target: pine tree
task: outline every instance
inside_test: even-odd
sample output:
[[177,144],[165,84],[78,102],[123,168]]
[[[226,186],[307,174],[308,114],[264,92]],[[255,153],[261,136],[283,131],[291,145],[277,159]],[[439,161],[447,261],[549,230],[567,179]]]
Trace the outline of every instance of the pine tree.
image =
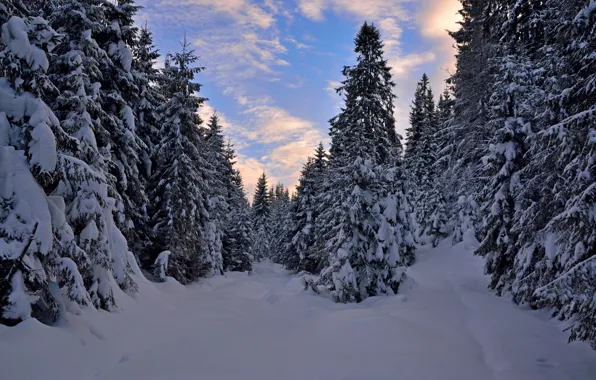
[[106,19],[102,1],[56,1],[49,22],[57,27],[63,37],[54,52],[50,73],[51,79],[60,91],[60,95],[53,100],[52,107],[57,114],[65,131],[77,142],[63,147],[73,158],[66,159],[60,169],[60,182],[54,193],[64,197],[67,219],[76,237],[79,247],[85,251],[92,264],[91,274],[84,275],[86,286],[96,307],[110,309],[115,303],[111,284],[115,278],[120,287],[130,293],[136,292],[137,288],[134,278],[134,259],[128,249],[126,240],[115,223],[114,216],[121,208],[120,198],[109,171],[112,156],[110,149],[116,144],[104,121],[106,116],[101,104],[100,82],[104,80],[102,68],[110,64],[108,54],[96,43],[94,31],[101,31]]
[[224,270],[229,271],[250,271],[252,268],[253,250],[251,209],[244,188],[242,178],[238,170],[233,168],[236,155],[232,144],[229,139],[223,153],[225,160],[225,165],[227,169],[224,172],[227,176],[224,180],[227,191],[227,202],[230,211],[225,220],[224,235],[222,243],[223,265]]
[[476,253],[487,257],[486,272],[492,276],[490,287],[497,290],[498,295],[504,290],[508,290],[511,283],[511,272],[517,249],[517,235],[513,228],[516,200],[523,179],[520,174],[525,164],[524,156],[527,150],[527,137],[533,133],[531,122],[533,109],[531,101],[537,94],[533,89],[532,68],[522,55],[505,55],[494,60],[496,74],[493,82],[493,93],[488,104],[491,111],[489,126],[494,132],[489,144],[489,155],[484,158],[487,182],[482,193],[483,204],[481,210],[484,217],[480,233],[483,238]]
[[[140,151],[137,162],[138,163],[139,181],[143,184],[143,188],[147,191],[153,168],[151,155],[155,147],[159,142],[159,133],[160,127],[157,109],[165,103],[165,99],[159,88],[159,84],[163,82],[160,70],[156,68],[156,61],[160,56],[153,43],[153,35],[146,26],[139,31],[137,38],[132,46],[133,58],[131,72],[133,77],[134,85],[138,90],[138,95],[132,99],[132,106],[135,117],[135,132],[144,145],[139,144]],[[134,242],[133,250],[142,263],[147,261],[145,256],[150,249],[151,241],[151,234],[148,221],[148,204],[142,204],[135,207],[141,207],[141,211],[131,214],[138,219],[135,223],[134,234],[132,230],[128,230]],[[143,196],[134,199],[143,202]]]
[[317,232],[316,225],[318,214],[317,196],[322,192],[324,177],[327,166],[327,154],[321,142],[317,148],[314,157],[308,159],[301,173],[299,184],[296,189],[296,198],[292,203],[290,232],[291,241],[287,248],[285,264],[288,269],[306,271],[314,274],[320,272],[326,264],[326,256],[317,250],[316,241]]
[[438,170],[439,153],[441,142],[439,132],[440,122],[428,76],[424,74],[417,87],[410,115],[411,126],[408,130],[409,139],[407,143],[406,155],[406,163],[410,177],[410,197],[412,201],[417,225],[416,238],[421,239],[429,238],[435,247],[441,238],[447,235],[447,217],[445,209],[445,191]]
[[[594,219],[591,211],[594,207],[594,164],[593,133],[595,56],[594,51],[596,11],[592,3],[579,0],[558,1],[504,0],[462,0],[462,21],[460,30],[452,33],[458,47],[457,72],[451,80],[455,91],[454,114],[451,122],[443,128],[441,135],[445,136],[444,161],[450,162],[447,172],[450,177],[458,178],[459,184],[451,187],[451,199],[458,199],[454,240],[461,239],[463,232],[473,225],[483,240],[476,253],[487,256],[487,270],[493,279],[489,285],[500,293],[511,292],[514,301],[536,307],[549,307],[561,320],[573,320],[570,339],[583,339],[595,344],[596,338],[594,292]],[[474,209],[474,200],[480,200],[481,207]]]
[[156,67],[156,63],[161,55],[154,45],[152,33],[146,25],[139,32],[138,37],[132,48],[133,57],[132,70],[134,80],[139,92],[135,104],[134,109],[137,119],[136,127],[138,135],[147,147],[149,154],[145,156],[141,157],[143,166],[141,172],[145,178],[150,178],[152,166],[150,154],[155,146],[159,143],[159,132],[160,128],[157,110],[165,101],[163,94],[160,92],[159,85],[162,81],[161,71]]
[[226,181],[230,181],[233,169],[226,157],[224,151],[225,147],[221,127],[218,116],[215,113],[210,119],[206,129],[203,134],[203,148],[201,151],[208,166],[205,168],[208,198],[206,208],[209,214],[206,229],[207,232],[206,239],[207,248],[210,253],[209,255],[214,258],[213,265],[213,269],[214,273],[223,273],[223,241],[230,209],[228,202],[230,186]]
[[196,74],[201,72],[202,68],[192,66],[198,59],[185,40],[182,44],[182,51],[168,58],[164,72],[164,92],[168,101],[158,109],[161,119],[160,143],[156,147],[152,158],[155,166],[151,181],[151,205],[150,222],[154,233],[152,251],[154,259],[163,251],[170,251],[167,274],[185,284],[195,281],[202,275],[212,270],[204,265],[210,260],[205,257],[205,242],[203,217],[206,213],[204,181],[200,168],[207,165],[201,160],[200,143],[200,130],[201,120],[197,114],[198,109],[205,99],[194,95],[202,88],[199,84],[192,82]]
[[278,183],[273,190],[273,197],[271,198],[270,239],[271,259],[275,262],[282,263],[286,260],[284,258],[291,240],[290,234],[291,226],[290,209],[291,211],[291,203],[289,191],[283,183]]
[[355,41],[358,57],[356,66],[344,68],[343,73],[346,79],[337,91],[345,95],[345,106],[340,114],[332,119],[330,133],[332,141],[329,163],[328,183],[321,198],[326,206],[318,222],[321,227],[318,240],[326,242],[326,249],[329,255],[329,266],[324,269],[318,282],[319,288],[324,285],[338,302],[358,302],[372,295],[396,293],[405,275],[405,266],[413,261],[413,244],[410,230],[407,201],[400,159],[393,155],[397,149],[388,130],[394,126],[392,110],[393,98],[390,69],[383,58],[383,46],[378,28],[365,22]]
[[[413,160],[420,154],[419,145],[422,139],[424,133],[426,117],[426,112],[428,93],[430,86],[428,76],[424,73],[422,79],[418,82],[411,108],[409,119],[410,123],[410,127],[406,129],[406,135],[407,141],[405,153],[406,162]],[[416,177],[422,176],[420,173],[411,171],[421,169],[417,167],[415,168],[409,168],[411,176]]]
[[[529,156],[531,161],[523,173],[529,178],[524,200],[524,212],[519,213],[517,227],[522,247],[515,263],[516,280],[513,287],[514,299],[518,302],[528,302],[537,307],[551,307],[560,319],[576,320],[571,331],[571,339],[587,340],[596,346],[596,327],[593,316],[595,307],[593,302],[594,288],[594,219],[591,210],[594,206],[594,163],[593,128],[596,105],[594,98],[595,58],[591,52],[594,48],[594,25],[596,18],[594,7],[579,1],[556,2],[548,1],[540,4],[520,3],[511,22],[510,33],[522,48],[527,50],[544,71],[543,99],[547,99],[546,111],[538,114],[539,131],[531,141]],[[541,32],[539,42],[546,41],[545,46],[538,44],[529,36],[536,28]]]
[[448,136],[449,145],[444,148],[451,164],[447,175],[451,178],[457,178],[460,184],[452,196],[457,203],[450,218],[453,224],[454,234],[454,243],[460,242],[465,234],[475,235],[479,225],[479,219],[476,195],[480,193],[483,185],[477,179],[481,171],[482,157],[488,154],[485,138],[491,134],[487,129],[487,106],[490,95],[490,78],[489,61],[500,52],[496,49],[501,35],[498,27],[505,21],[505,15],[498,11],[493,0],[461,0],[459,30],[449,33],[455,42],[457,50],[456,72],[450,80],[453,87],[455,99],[453,105],[454,116],[452,122],[442,133]]
[[[138,101],[139,90],[136,86],[132,68],[132,46],[136,44],[138,29],[133,22],[133,18],[140,7],[134,4],[134,0],[118,0],[116,3],[104,0],[100,5],[105,18],[105,23],[95,34],[95,38],[100,48],[106,52],[106,58],[98,61],[103,74],[100,78],[99,100],[103,111],[100,115],[101,121],[111,137],[109,167],[110,194],[116,201],[114,215],[117,226],[124,234],[135,252],[141,252],[148,242],[148,230],[144,227],[147,223],[148,217],[146,212],[148,201],[146,193],[146,184],[140,171],[143,165],[142,157],[149,154],[148,148],[137,134],[137,121],[133,108]],[[124,272],[131,272],[130,267],[122,270],[122,275],[115,274],[121,287],[128,288],[127,281],[119,278],[127,276]]]
[[253,198],[252,208],[253,226],[253,253],[255,260],[260,261],[270,256],[270,250],[271,246],[269,240],[271,228],[270,224],[271,220],[271,198],[268,189],[268,184],[266,176],[264,172],[261,177],[259,177]]
[[[0,322],[11,325],[32,317],[52,325],[59,317],[60,303],[71,301],[84,305],[89,303],[89,296],[84,287],[79,269],[70,257],[77,259],[83,270],[88,261],[84,253],[77,247],[69,227],[64,225],[64,212],[59,207],[62,198],[46,196],[56,185],[59,168],[67,157],[57,150],[57,144],[65,144],[70,142],[53,113],[42,99],[44,95],[55,94],[56,90],[46,75],[49,63],[46,53],[56,45],[57,35],[44,19],[30,16],[29,10],[18,0],[0,3],[0,24],[1,28],[0,51],[0,244],[2,253],[0,261]],[[67,298],[63,300],[50,290],[50,284],[55,281]]]

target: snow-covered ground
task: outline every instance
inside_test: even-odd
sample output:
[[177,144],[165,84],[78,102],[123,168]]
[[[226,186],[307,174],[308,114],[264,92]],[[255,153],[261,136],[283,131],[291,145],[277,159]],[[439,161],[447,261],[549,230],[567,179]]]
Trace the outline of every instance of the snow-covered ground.
[[139,300],[121,298],[122,311],[115,313],[89,311],[80,316],[71,316],[67,327],[52,328],[31,320],[12,328],[0,326],[0,377],[4,380],[73,379],[148,380],[233,379],[244,380],[450,380],[588,380],[596,377],[596,353],[582,343],[566,344],[566,335],[545,314],[519,308],[486,291],[487,280],[482,274],[482,262],[461,245],[455,248],[446,243],[435,249],[422,249],[418,254],[418,263],[408,271],[413,282],[396,297],[374,297],[360,304],[342,305],[303,290],[299,279],[290,276],[277,265],[267,263],[257,264],[252,275],[235,273],[186,288],[174,283],[157,284],[145,283]]

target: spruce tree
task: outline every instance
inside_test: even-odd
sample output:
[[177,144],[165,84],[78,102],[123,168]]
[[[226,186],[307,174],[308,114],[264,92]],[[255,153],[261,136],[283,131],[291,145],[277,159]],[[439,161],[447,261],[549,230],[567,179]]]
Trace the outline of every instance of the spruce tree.
[[236,155],[232,144],[229,139],[223,152],[226,167],[224,183],[226,187],[227,199],[226,201],[229,207],[229,213],[225,218],[224,234],[222,243],[223,267],[225,271],[250,271],[252,268],[253,250],[251,209],[244,188],[242,178],[238,170],[234,169],[235,159]]
[[271,257],[274,262],[283,263],[291,239],[290,235],[291,225],[291,217],[290,213],[291,209],[291,201],[289,191],[284,184],[280,183],[275,186],[273,193],[274,194],[271,200],[271,222],[270,226]]
[[459,242],[465,234],[474,235],[479,227],[478,202],[476,195],[480,194],[483,184],[478,181],[482,168],[482,157],[488,154],[485,139],[491,132],[487,130],[488,114],[487,106],[491,89],[487,84],[491,82],[490,59],[501,52],[496,48],[501,37],[499,27],[505,22],[505,14],[495,7],[495,1],[477,0],[461,0],[459,29],[449,33],[454,40],[457,51],[456,58],[456,73],[450,78],[453,88],[455,99],[453,105],[454,117],[447,129],[442,132],[449,136],[449,146],[445,147],[450,165],[448,177],[457,178],[460,183],[456,192],[452,196],[456,201],[456,206],[450,219],[453,223],[454,235],[454,243]]
[[[477,232],[482,241],[476,252],[487,257],[487,270],[492,278],[490,285],[497,293],[510,292],[515,302],[537,307],[550,307],[558,318],[572,321],[571,338],[595,342],[596,332],[594,317],[594,220],[592,216],[594,183],[593,124],[595,60],[594,53],[594,23],[596,19],[593,5],[580,0],[558,1],[462,0],[461,29],[452,33],[458,49],[456,74],[451,78],[455,95],[453,119],[440,131],[445,141],[441,162],[448,161],[447,175],[458,180],[458,184],[450,185],[450,198],[457,201],[454,240],[460,240],[465,230]],[[477,199],[482,207],[474,207]]]
[[[143,190],[147,191],[153,168],[151,157],[153,150],[159,142],[159,135],[160,125],[157,110],[166,101],[158,85],[162,83],[161,71],[156,68],[156,61],[160,56],[153,43],[153,35],[146,25],[139,32],[137,37],[131,47],[133,56],[131,72],[133,77],[134,85],[137,90],[137,95],[131,100],[133,111],[135,115],[135,133],[143,144],[139,144],[140,152],[137,160],[139,180],[143,185]],[[151,232],[148,221],[148,204],[142,204],[135,207],[140,207],[141,211],[131,214],[137,218],[134,231],[128,230],[133,240],[133,250],[142,263],[147,261],[145,257],[151,245]],[[143,201],[145,197],[137,197],[137,201]]]
[[422,241],[428,237],[435,247],[439,240],[447,234],[447,217],[445,207],[446,202],[438,165],[441,140],[439,132],[440,122],[428,76],[424,74],[417,87],[410,114],[410,121],[411,125],[408,131],[409,138],[406,150],[406,163],[410,177],[410,196],[413,206],[417,227],[415,236]]
[[313,157],[308,159],[303,168],[296,191],[296,198],[292,203],[290,233],[291,241],[287,249],[285,264],[288,269],[305,271],[315,274],[320,272],[325,265],[327,257],[318,250],[316,244],[316,225],[318,214],[317,196],[322,192],[327,165],[327,154],[321,142],[317,148]]
[[[56,90],[47,76],[49,65],[47,54],[57,43],[57,35],[44,19],[32,16],[29,11],[19,0],[0,3],[0,244],[2,253],[0,261],[0,323],[12,325],[31,317],[52,325],[58,318],[61,304],[71,301],[83,305],[89,304],[89,295],[86,290],[79,271],[89,269],[89,260],[76,244],[72,231],[64,222],[63,198],[48,195],[56,186],[60,169],[69,157],[59,150],[59,145],[72,144],[71,140],[62,129],[58,120],[43,100],[44,96],[55,96]],[[56,282],[66,296],[65,300],[50,290],[52,282]]]
[[[141,173],[143,166],[143,157],[149,154],[148,148],[137,133],[137,119],[133,108],[138,101],[139,89],[136,85],[132,65],[133,56],[132,48],[137,42],[138,29],[133,22],[133,18],[140,7],[134,4],[134,0],[119,0],[115,2],[103,1],[100,5],[106,21],[94,35],[99,47],[105,51],[106,57],[98,62],[103,73],[100,79],[99,101],[102,107],[101,122],[109,133],[111,138],[109,166],[110,194],[116,201],[116,208],[114,214],[116,224],[126,237],[133,250],[139,253],[148,243],[147,216],[147,206],[146,183]],[[119,278],[121,286],[126,287]]]
[[132,68],[133,77],[138,91],[138,97],[134,103],[134,111],[137,118],[136,129],[138,135],[148,149],[142,158],[142,168],[141,173],[145,178],[149,178],[152,170],[152,166],[150,154],[155,146],[159,143],[159,132],[160,128],[157,110],[165,100],[163,95],[160,91],[159,84],[163,83],[161,72],[156,66],[156,62],[161,56],[159,52],[156,48],[153,41],[153,34],[146,25],[138,32],[138,37],[132,48],[133,57]]
[[[224,269],[228,271],[252,271],[253,249],[253,220],[249,203],[244,188],[242,178],[238,170],[233,169],[230,182],[231,186],[228,196],[228,203],[230,206],[230,213],[227,221],[224,238],[224,252],[223,261]],[[228,162],[233,166],[235,154],[230,142],[228,144],[225,151]]]
[[224,150],[225,146],[221,127],[218,116],[215,113],[210,119],[206,129],[203,132],[202,147],[201,152],[205,159],[206,167],[204,168],[206,184],[206,188],[208,196],[206,208],[208,212],[208,218],[206,228],[206,243],[209,256],[213,257],[213,273],[223,273],[223,246],[222,242],[224,238],[227,219],[229,215],[230,209],[228,202],[230,186],[226,181],[230,181],[233,169],[226,158]]
[[259,177],[253,198],[252,208],[253,226],[253,253],[255,260],[260,261],[270,256],[270,251],[271,245],[269,240],[271,229],[271,199],[268,188],[267,176],[263,173],[261,177]]
[[[531,161],[523,173],[529,178],[523,211],[519,213],[517,227],[522,247],[515,264],[516,280],[513,287],[514,299],[518,302],[529,302],[536,307],[551,307],[560,319],[575,321],[571,330],[571,339],[582,339],[596,344],[596,325],[594,319],[594,219],[591,210],[594,206],[594,177],[593,116],[596,105],[593,86],[596,61],[593,55],[596,14],[593,7],[580,1],[553,2],[549,1],[538,4],[521,3],[515,9],[510,36],[539,63],[544,72],[543,99],[547,99],[546,110],[538,114],[539,132],[532,138],[528,155]],[[531,38],[535,28],[540,31],[538,43],[545,41],[543,47]]]
[[490,99],[489,108],[491,110],[489,126],[494,132],[489,143],[489,154],[484,158],[485,166],[484,173],[488,180],[481,195],[483,201],[481,211],[484,217],[480,233],[482,241],[475,253],[487,257],[486,272],[492,276],[490,287],[497,290],[498,295],[504,290],[508,290],[511,283],[511,271],[517,250],[517,235],[513,227],[517,195],[524,179],[519,175],[525,165],[524,156],[527,150],[527,136],[532,134],[531,120],[533,110],[531,100],[538,94],[534,91],[531,67],[522,55],[505,55],[501,58],[495,58],[494,62],[496,74],[493,80],[493,93]]
[[207,164],[202,162],[200,148],[200,130],[201,120],[196,112],[205,99],[194,94],[202,87],[191,80],[204,69],[192,66],[199,59],[189,47],[189,43],[184,40],[181,52],[168,57],[164,73],[164,92],[168,101],[157,110],[161,117],[160,143],[156,146],[153,155],[154,169],[151,181],[151,201],[150,222],[153,229],[152,262],[162,251],[170,251],[167,274],[185,284],[195,281],[212,268],[205,268],[205,242],[203,218],[206,212],[204,181],[200,168]]
[[112,283],[114,278],[123,290],[134,294],[137,288],[134,278],[134,259],[128,249],[126,240],[117,226],[113,216],[121,216],[122,204],[110,172],[112,156],[111,148],[117,144],[105,121],[108,117],[101,103],[100,83],[106,80],[104,76],[105,67],[112,64],[108,55],[99,45],[95,39],[103,29],[106,21],[103,1],[63,1],[55,1],[51,20],[63,37],[54,52],[50,75],[51,79],[60,91],[60,95],[53,99],[52,106],[58,116],[65,131],[76,140],[76,144],[63,147],[72,155],[73,159],[66,160],[60,171],[61,177],[55,193],[64,197],[68,222],[73,230],[79,245],[87,254],[92,263],[91,275],[85,276],[85,282],[95,306],[108,309],[114,305]]
[[318,223],[321,227],[319,240],[325,241],[329,265],[322,272],[317,285],[327,287],[337,302],[359,302],[371,295],[390,294],[396,293],[405,275],[405,266],[413,261],[413,243],[411,235],[405,187],[400,158],[393,155],[397,151],[388,126],[394,127],[392,110],[393,96],[390,69],[383,57],[383,46],[378,28],[365,22],[355,40],[357,59],[357,65],[344,68],[343,73],[346,78],[337,91],[345,95],[345,106],[340,114],[332,119],[330,133],[332,140],[326,189],[322,197],[325,207]]

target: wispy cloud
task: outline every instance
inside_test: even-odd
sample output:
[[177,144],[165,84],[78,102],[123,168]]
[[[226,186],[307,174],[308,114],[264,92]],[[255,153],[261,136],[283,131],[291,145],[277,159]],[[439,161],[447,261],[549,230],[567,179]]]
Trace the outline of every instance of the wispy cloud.
[[432,0],[422,0],[416,16],[416,20],[422,35],[433,41],[433,48],[439,56],[438,59],[439,63],[437,71],[434,73],[433,80],[435,87],[442,83],[451,74],[455,73],[455,51],[453,47],[453,41],[446,31],[449,30],[453,31],[458,29],[458,22],[461,18],[457,11],[462,7],[458,0],[443,0],[439,2]]
[[392,58],[387,62],[392,69],[393,76],[401,77],[409,75],[413,71],[419,68],[421,65],[435,61],[437,57],[436,57],[435,53],[431,51],[420,53],[414,53],[403,56]]
[[299,5],[299,9],[302,14],[306,17],[313,20],[318,21],[322,21],[324,18],[324,11],[327,4],[327,0],[300,0]]
[[293,44],[297,49],[302,50],[308,50],[312,49],[312,46],[310,45],[299,42],[299,41],[292,37],[286,37],[285,40]]

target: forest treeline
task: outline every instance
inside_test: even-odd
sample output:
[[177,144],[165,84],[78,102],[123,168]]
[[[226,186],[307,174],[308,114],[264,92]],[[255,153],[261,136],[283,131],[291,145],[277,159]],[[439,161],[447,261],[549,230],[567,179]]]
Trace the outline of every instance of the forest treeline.
[[341,302],[359,302],[370,296],[397,293],[415,259],[415,244],[436,244],[450,236],[455,243],[476,241],[475,254],[485,257],[491,288],[521,304],[551,309],[558,318],[568,321],[572,339],[596,341],[596,192],[596,128],[596,3],[592,0],[461,0],[460,28],[450,33],[457,49],[457,68],[437,101],[425,74],[414,93],[405,147],[395,128],[393,82],[378,28],[365,22],[355,39],[356,64],[343,68],[344,79],[337,90],[345,102],[339,114],[330,120],[330,149],[320,145],[304,165],[297,188],[292,194],[282,183],[271,187],[265,174],[258,181],[252,204],[248,203],[239,172],[234,167],[234,146],[223,138],[219,119],[201,120],[197,112],[206,99],[199,96],[201,86],[193,80],[202,70],[186,40],[179,53],[166,55],[164,69],[155,68],[159,55],[149,30],[135,25],[133,19],[139,8],[132,0],[72,0],[32,1],[10,0],[0,3],[0,78],[0,321],[10,325],[32,316],[52,325],[64,311],[75,312],[80,305],[111,310],[115,291],[136,292],[138,279],[144,275],[158,282],[172,277],[184,284],[231,270],[249,271],[253,260],[270,259],[303,274],[306,287]]

